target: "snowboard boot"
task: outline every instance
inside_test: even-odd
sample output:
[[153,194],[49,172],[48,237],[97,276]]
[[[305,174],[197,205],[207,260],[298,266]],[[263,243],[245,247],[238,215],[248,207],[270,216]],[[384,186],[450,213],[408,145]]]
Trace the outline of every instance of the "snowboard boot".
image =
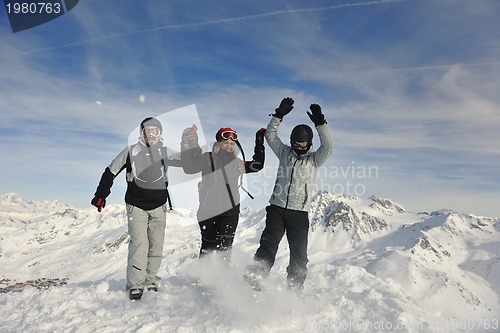
[[156,292],[158,291],[158,287],[157,283],[152,283],[147,285],[146,286],[146,290],[148,291],[152,291]]
[[143,290],[141,289],[131,289],[129,292],[129,299],[132,300],[139,300],[141,299],[143,294]]
[[257,275],[250,273],[246,272],[244,273],[243,274],[243,279],[251,286],[253,290],[258,291],[263,291],[263,288],[261,284],[262,277],[256,276]]
[[159,283],[161,279],[160,277],[156,276],[155,278],[151,279],[147,279],[145,283],[145,289],[148,291],[152,291],[156,292],[158,291]]
[[243,274],[243,279],[256,291],[262,291],[263,289],[262,282],[264,278],[268,275],[268,271],[263,263],[258,262],[253,264],[249,265]]

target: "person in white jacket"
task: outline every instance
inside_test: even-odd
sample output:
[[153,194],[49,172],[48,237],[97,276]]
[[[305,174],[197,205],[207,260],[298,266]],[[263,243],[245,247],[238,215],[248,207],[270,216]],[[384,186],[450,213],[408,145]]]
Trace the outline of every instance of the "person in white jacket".
[[307,273],[307,253],[309,222],[308,213],[316,171],[329,157],[333,150],[333,140],[320,106],[312,103],[308,115],[314,124],[318,133],[321,145],[315,152],[312,147],[313,131],[308,125],[302,124],[295,127],[292,131],[290,137],[290,146],[283,143],[277,135],[278,128],[282,121],[284,116],[292,110],[294,102],[292,98],[288,97],[282,100],[266,129],[265,137],[268,144],[279,160],[276,181],[272,196],[269,201],[270,205],[266,209],[266,226],[260,238],[260,245],[254,256],[254,263],[249,266],[244,274],[244,278],[258,291],[261,287],[259,280],[268,275],[274,263],[279,243],[286,232],[290,253],[290,260],[287,269],[288,288],[299,290],[303,288]]

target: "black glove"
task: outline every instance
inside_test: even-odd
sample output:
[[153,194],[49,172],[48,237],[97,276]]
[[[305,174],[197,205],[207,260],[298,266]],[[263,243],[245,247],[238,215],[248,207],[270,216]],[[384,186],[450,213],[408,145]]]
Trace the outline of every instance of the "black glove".
[[194,123],[193,126],[185,129],[182,135],[181,148],[188,149],[198,146],[198,142],[197,127]]
[[97,207],[98,212],[101,212],[104,207],[105,207],[106,201],[104,198],[95,197],[91,200],[91,204],[96,207]]
[[279,107],[275,109],[275,114],[271,115],[273,116],[281,119],[286,115],[294,108],[293,103],[294,105],[294,100],[289,97],[285,97],[281,102]]
[[311,104],[310,107],[311,112],[307,111],[307,113],[311,120],[315,125],[316,126],[322,125],[327,123],[325,119],[324,115],[321,110],[321,107],[317,104]]
[[256,146],[259,146],[264,144],[264,135],[266,131],[266,129],[265,128],[261,128],[256,132],[255,143]]

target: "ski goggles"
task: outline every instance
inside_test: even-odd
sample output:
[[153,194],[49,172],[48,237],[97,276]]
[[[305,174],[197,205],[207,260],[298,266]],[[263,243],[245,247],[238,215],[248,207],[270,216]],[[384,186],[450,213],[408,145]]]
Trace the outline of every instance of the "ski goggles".
[[305,149],[309,146],[309,142],[305,141],[301,141],[299,142],[293,142],[292,144],[293,148],[300,149]]
[[232,131],[223,131],[225,132],[221,132],[220,135],[223,140],[227,140],[232,139],[230,140],[236,141],[238,137],[236,132]]
[[149,136],[150,135],[154,137],[158,137],[161,133],[160,134],[160,129],[157,127],[152,126],[148,127],[145,127],[143,130],[145,136]]

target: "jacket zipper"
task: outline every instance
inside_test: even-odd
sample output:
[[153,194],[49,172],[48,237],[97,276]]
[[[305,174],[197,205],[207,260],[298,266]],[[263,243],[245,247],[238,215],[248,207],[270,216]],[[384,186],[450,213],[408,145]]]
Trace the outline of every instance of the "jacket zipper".
[[292,167],[292,170],[290,176],[290,184],[287,193],[287,197],[285,207],[286,210],[288,207],[290,192],[292,185],[293,177],[295,166],[299,159],[298,160],[297,158]]

